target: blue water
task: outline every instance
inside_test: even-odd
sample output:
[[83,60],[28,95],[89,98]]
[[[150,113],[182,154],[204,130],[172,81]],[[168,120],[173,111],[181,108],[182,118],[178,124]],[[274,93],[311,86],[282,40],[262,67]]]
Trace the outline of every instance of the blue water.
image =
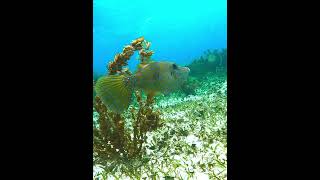
[[[156,51],[152,57],[154,60],[166,60],[173,61],[181,65],[188,65],[193,59],[202,55],[207,49],[226,48],[227,44],[227,0],[160,0],[156,1],[152,0],[93,0],[93,64],[94,72],[106,74],[106,64],[113,59],[114,55],[121,52],[123,47],[131,43],[131,41],[143,35],[146,40],[152,42],[150,50]],[[139,54],[136,52],[129,61],[129,67],[134,72],[136,65],[140,62],[136,59]]]

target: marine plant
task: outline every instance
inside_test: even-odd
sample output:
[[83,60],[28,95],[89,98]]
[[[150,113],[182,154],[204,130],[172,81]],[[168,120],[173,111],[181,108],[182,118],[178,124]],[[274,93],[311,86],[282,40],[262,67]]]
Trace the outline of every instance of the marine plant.
[[199,77],[204,77],[207,73],[212,72],[214,72],[220,74],[225,74],[225,73],[227,69],[227,50],[228,49],[225,48],[221,49],[206,50],[200,57],[193,60],[191,64],[187,66],[191,69],[190,76]]
[[145,63],[149,61],[154,52],[149,50],[151,43],[145,40],[144,41],[144,37],[140,37],[140,38],[133,40],[130,45],[126,45],[123,49],[123,52],[115,55],[114,60],[109,63],[107,67],[108,71],[109,71],[109,75],[113,75],[119,73],[129,73],[129,69],[122,69],[122,67],[128,65],[128,63],[127,62],[134,53],[134,51],[140,50],[139,51],[140,63]]
[[[146,133],[155,129],[160,126],[160,112],[153,110],[153,105],[154,101],[153,96],[148,96],[144,99],[142,96],[140,91],[135,91],[136,101],[138,105],[137,107],[131,106],[128,112],[121,114],[111,111],[104,105],[99,97],[96,95],[93,103],[94,112],[97,116],[97,120],[94,124],[93,131],[93,140],[94,164],[102,164],[106,165],[111,163],[120,161],[124,162],[141,156],[144,150],[143,147],[146,137]],[[107,67],[109,75],[122,74],[132,74],[128,69],[122,67],[127,65],[127,62],[136,50],[139,50],[140,59],[141,63],[145,63],[149,61],[153,51],[148,50],[151,43],[146,41],[142,37],[132,41],[131,44],[124,47],[123,52],[115,55],[114,60],[109,63]],[[111,165],[105,167],[110,170]],[[95,80],[93,84],[95,86]]]

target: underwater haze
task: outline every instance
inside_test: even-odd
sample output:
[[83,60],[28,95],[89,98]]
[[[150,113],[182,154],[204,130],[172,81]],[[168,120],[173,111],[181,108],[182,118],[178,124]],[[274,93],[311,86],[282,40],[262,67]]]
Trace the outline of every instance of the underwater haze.
[[227,0],[169,0],[149,1],[143,0],[136,1],[112,0],[93,0],[93,7],[93,114],[93,180],[133,179],[158,180],[171,180],[175,179],[184,180],[227,180],[227,174],[227,4]]
[[[121,52],[124,45],[129,44],[132,40],[142,36],[152,43],[151,48],[155,53],[152,58],[157,61],[160,60],[168,60],[176,63],[180,65],[187,65],[195,58],[200,56],[208,49],[215,49],[226,48],[227,42],[227,0],[174,0],[176,1],[168,0],[155,1],[147,0],[132,1],[124,0],[93,0],[93,69],[95,73],[102,74],[106,74],[106,67],[107,63],[113,60],[115,54]],[[139,63],[137,51],[129,61],[129,70],[134,71]]]

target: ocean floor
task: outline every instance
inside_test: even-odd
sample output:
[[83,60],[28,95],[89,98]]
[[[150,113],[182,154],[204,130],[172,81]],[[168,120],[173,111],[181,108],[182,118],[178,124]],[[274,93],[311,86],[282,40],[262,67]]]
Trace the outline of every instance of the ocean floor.
[[[174,93],[167,96],[158,96],[156,99],[155,109],[160,109],[162,113],[161,117],[163,120],[163,126],[154,131],[147,133],[147,141],[144,145],[146,152],[142,159],[137,159],[136,162],[129,162],[132,163],[141,164],[139,168],[131,169],[122,164],[95,165],[93,169],[94,172],[93,179],[187,179],[199,179],[203,180],[210,179],[227,179],[227,80],[226,76],[218,76],[213,74],[209,74],[200,80],[194,95],[186,95],[182,93]],[[104,170],[106,166],[113,166],[113,171],[106,173]],[[94,114],[94,120],[98,117]]]

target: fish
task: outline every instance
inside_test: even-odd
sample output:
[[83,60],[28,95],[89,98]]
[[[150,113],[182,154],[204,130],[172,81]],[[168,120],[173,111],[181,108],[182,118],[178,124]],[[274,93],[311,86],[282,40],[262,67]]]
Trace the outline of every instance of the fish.
[[148,95],[154,96],[160,94],[168,94],[177,90],[186,82],[190,71],[191,70],[187,67],[180,66],[173,62],[167,61],[154,61],[142,64],[139,64],[136,72],[130,75],[128,74],[120,74],[103,76],[98,79],[95,85],[95,90],[97,95],[105,106],[112,111],[120,114],[126,110],[129,106],[132,101],[132,95],[135,90],[142,90]]

